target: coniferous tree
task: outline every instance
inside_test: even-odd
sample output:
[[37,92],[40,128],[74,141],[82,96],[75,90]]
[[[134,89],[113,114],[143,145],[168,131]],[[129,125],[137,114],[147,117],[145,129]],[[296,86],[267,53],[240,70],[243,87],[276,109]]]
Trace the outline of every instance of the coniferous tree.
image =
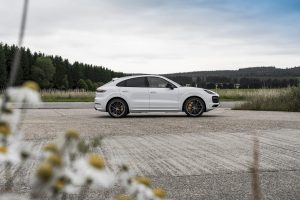
[[53,64],[51,59],[48,57],[38,57],[36,60],[35,64],[32,69],[32,78],[43,88],[50,88],[53,86],[52,79],[53,81],[53,76],[55,72],[55,68]]
[[0,89],[2,89],[6,87],[7,81],[7,69],[5,57],[4,49],[1,43],[0,45]]
[[88,90],[89,89],[87,84],[86,83],[83,79],[80,79],[77,84],[78,86],[78,88]]

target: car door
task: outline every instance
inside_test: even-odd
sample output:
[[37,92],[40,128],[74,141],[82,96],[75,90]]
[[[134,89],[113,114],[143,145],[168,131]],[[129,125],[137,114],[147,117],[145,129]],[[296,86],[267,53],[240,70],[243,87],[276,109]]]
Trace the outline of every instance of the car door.
[[[178,110],[179,108],[178,92],[178,88],[175,85],[164,79],[159,77],[147,77],[149,86],[150,100],[150,105],[149,103],[150,110]],[[171,88],[167,86],[172,86],[172,88]]]
[[132,111],[137,110],[148,110],[149,108],[149,90],[146,77],[135,77],[137,78],[133,78],[125,80],[117,84],[118,87],[120,87],[120,92],[122,97],[124,97],[129,105],[129,109]]

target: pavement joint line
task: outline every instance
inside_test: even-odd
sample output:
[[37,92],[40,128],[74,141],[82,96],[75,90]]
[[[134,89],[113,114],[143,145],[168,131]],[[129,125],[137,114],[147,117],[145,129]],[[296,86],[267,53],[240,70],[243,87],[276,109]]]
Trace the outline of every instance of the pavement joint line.
[[[230,171],[226,172],[212,173],[206,173],[191,175],[192,174],[182,175],[158,175],[160,176],[152,175],[148,175],[155,178],[158,177],[162,176],[173,177],[189,177],[206,176],[212,176],[228,174],[245,174],[245,173],[249,174],[253,174],[253,173],[247,170],[243,171],[234,171],[236,172]],[[259,170],[259,173],[268,173],[285,172],[300,172],[300,169],[282,169],[280,170]]]

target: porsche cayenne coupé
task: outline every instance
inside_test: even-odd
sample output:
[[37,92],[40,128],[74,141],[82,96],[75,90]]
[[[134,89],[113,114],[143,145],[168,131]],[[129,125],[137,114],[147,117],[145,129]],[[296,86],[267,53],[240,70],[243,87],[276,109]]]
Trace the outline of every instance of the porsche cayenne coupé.
[[147,112],[184,112],[189,116],[196,117],[201,116],[203,112],[207,112],[219,106],[219,95],[212,91],[205,89],[193,87],[184,87],[173,81],[162,76],[152,75],[141,75],[137,76],[131,76],[113,79],[112,81],[96,89],[95,105],[95,109],[99,111],[108,112],[113,117],[118,118],[126,116],[128,113]]

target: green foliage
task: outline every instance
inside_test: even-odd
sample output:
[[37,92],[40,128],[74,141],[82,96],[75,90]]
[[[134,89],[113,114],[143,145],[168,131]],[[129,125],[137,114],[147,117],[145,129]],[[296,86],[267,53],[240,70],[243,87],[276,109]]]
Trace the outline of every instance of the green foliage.
[[0,44],[0,89],[3,88],[5,88],[7,80],[7,69],[5,57],[4,50],[2,44]]
[[48,57],[39,57],[37,58],[32,70],[32,79],[38,83],[42,88],[50,88],[52,85],[53,76],[55,72],[55,68],[53,64],[51,59]]
[[65,89],[69,88],[69,84],[68,77],[67,75],[64,75],[64,78],[62,80],[61,89]]
[[89,79],[85,80],[85,81],[88,87],[88,90],[95,90],[96,89],[94,84],[93,83],[90,79]]
[[78,84],[77,84],[80,89],[84,89],[87,90],[89,89],[87,83],[82,79],[81,78],[78,82]]
[[44,71],[40,68],[36,66],[33,66],[32,69],[32,79],[36,81],[41,87],[44,87],[44,84],[41,83],[45,80],[45,76],[46,76]]

